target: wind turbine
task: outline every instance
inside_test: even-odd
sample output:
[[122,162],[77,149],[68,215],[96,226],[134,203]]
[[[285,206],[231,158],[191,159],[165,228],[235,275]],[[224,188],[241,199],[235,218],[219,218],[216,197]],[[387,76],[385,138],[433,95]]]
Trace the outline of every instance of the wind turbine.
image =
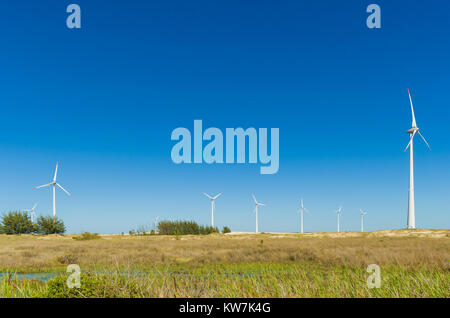
[[155,232],[157,229],[157,225],[159,217],[160,216],[158,216],[154,218],[154,222]]
[[255,209],[254,211],[256,215],[256,231],[254,232],[259,233],[258,230],[258,206],[265,206],[265,204],[258,202],[255,197],[253,193],[252,196],[255,203]]
[[334,212],[337,213],[338,220],[337,223],[337,231],[339,234],[340,230],[340,216],[342,208],[342,206],[340,206],[338,210]]
[[300,213],[300,233],[304,234],[303,233],[303,213],[304,211],[309,212],[304,206],[303,202],[303,198],[301,198],[301,201],[300,208],[297,212],[299,215]]
[[214,229],[214,217],[215,203],[215,199],[216,199],[223,193],[220,193],[215,196],[214,197],[209,195],[205,193],[202,193],[211,200],[211,225]]
[[31,221],[33,224],[35,221],[35,216],[36,218],[35,209],[37,207],[38,203],[36,203],[32,208],[28,210],[24,210],[24,212],[26,212],[30,213]]
[[360,208],[361,220],[361,232],[364,232],[364,216],[368,213],[366,212],[361,209]]
[[428,143],[425,139],[420,132],[418,126],[417,128],[414,112],[412,100],[411,95],[408,88],[408,93],[410,101],[412,116],[412,126],[407,132],[410,136],[410,140],[407,146],[404,151],[405,152],[409,146],[410,150],[410,156],[409,191],[408,210],[408,214],[407,229],[415,229],[415,216],[414,193],[414,178],[413,155],[413,139],[416,133],[421,137],[429,149],[431,149]]
[[56,218],[56,201],[55,197],[56,191],[56,186],[57,186],[64,191],[67,195],[71,197],[72,195],[66,190],[58,183],[56,181],[57,174],[58,168],[58,163],[57,161],[54,176],[52,182],[44,185],[38,186],[32,189],[37,189],[52,186],[53,188],[53,218]]

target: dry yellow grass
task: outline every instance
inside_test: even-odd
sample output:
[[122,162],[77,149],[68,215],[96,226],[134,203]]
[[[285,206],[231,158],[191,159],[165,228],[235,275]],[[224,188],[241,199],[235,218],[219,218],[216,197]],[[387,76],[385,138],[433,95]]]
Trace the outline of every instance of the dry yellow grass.
[[83,268],[89,268],[111,266],[121,266],[143,268],[161,264],[168,265],[187,265],[192,266],[212,264],[239,264],[257,262],[292,263],[308,261],[325,264],[346,265],[366,265],[374,263],[380,265],[399,265],[406,268],[414,268],[421,267],[448,270],[450,255],[450,230],[399,230],[397,231],[380,231],[368,233],[347,232],[343,233],[319,233],[299,235],[282,233],[272,234],[241,234],[197,236],[146,236],[106,235],[97,240],[77,241],[72,239],[73,235],[57,236],[34,236],[30,235],[14,236],[0,235],[0,270],[38,271],[54,269],[70,263],[77,263]]

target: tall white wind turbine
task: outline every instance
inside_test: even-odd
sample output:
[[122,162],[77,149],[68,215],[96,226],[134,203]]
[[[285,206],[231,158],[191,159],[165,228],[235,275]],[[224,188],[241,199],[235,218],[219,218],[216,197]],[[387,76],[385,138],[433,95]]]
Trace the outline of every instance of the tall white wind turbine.
[[54,176],[52,182],[49,183],[44,185],[38,186],[32,189],[37,189],[52,186],[53,188],[53,218],[56,218],[56,197],[55,199],[56,191],[56,186],[63,190],[67,195],[71,197],[72,195],[66,190],[58,183],[56,182],[58,167],[58,163],[57,161]]
[[257,201],[255,196],[254,195],[253,193],[252,195],[255,204],[255,208],[254,210],[256,217],[256,229],[255,233],[259,233],[258,228],[258,206],[264,206],[266,205]]
[[413,153],[413,139],[416,133],[421,137],[429,149],[431,150],[430,146],[426,140],[422,135],[419,130],[416,123],[413,106],[411,95],[408,88],[408,93],[411,107],[412,117],[412,126],[407,132],[410,136],[410,140],[407,146],[404,151],[406,151],[409,146],[410,152],[410,160],[409,183],[409,192],[408,209],[408,213],[407,228],[412,229],[416,229],[415,222],[415,215],[414,192],[414,176]]
[[300,208],[297,212],[299,215],[300,213],[300,233],[304,234],[303,233],[303,213],[304,211],[309,212],[308,209],[305,208],[303,202],[303,198],[301,198]]
[[340,230],[340,218],[342,207],[341,205],[338,210],[334,212],[337,214],[337,231],[339,234]]
[[361,220],[361,232],[364,232],[364,216],[368,213],[366,212],[361,209],[360,208]]
[[36,217],[35,210],[38,204],[37,202],[32,208],[28,210],[24,210],[24,212],[26,212],[30,213],[31,221],[32,222],[34,223],[36,219]]
[[211,196],[206,193],[202,193],[211,200],[211,226],[214,227],[214,218],[215,204],[215,200],[223,193],[220,193],[215,196]]

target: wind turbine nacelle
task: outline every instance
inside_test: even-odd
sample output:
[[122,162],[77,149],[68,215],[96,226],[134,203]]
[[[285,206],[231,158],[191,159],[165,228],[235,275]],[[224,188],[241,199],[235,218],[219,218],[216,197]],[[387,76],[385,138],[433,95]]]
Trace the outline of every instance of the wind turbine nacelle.
[[420,130],[417,128],[413,128],[415,127],[411,128],[406,132],[409,134],[415,133],[413,132]]

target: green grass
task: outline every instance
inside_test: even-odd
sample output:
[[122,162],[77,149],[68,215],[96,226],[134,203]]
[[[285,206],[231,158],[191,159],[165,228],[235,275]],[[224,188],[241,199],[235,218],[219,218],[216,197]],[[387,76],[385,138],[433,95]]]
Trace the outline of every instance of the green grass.
[[[112,235],[53,235],[45,236],[23,235],[0,235],[0,272],[21,273],[57,273],[61,275],[46,283],[35,280],[22,280],[4,277],[0,279],[0,297],[233,297],[449,297],[450,283],[450,230],[400,230],[365,233],[317,233],[298,235],[273,234],[205,235],[166,236],[160,235],[136,236]],[[83,272],[81,290],[69,290],[66,285],[66,269],[68,264],[78,264]],[[366,271],[368,264],[378,264],[381,269],[381,288],[369,289],[365,283],[369,275]]]
[[20,280],[14,279],[13,274],[11,278],[7,277],[3,277],[0,280],[0,298],[24,298],[37,297],[42,294],[46,292],[47,288],[46,284],[36,280],[27,280],[29,279]]
[[229,265],[209,265],[193,267],[173,266],[155,266],[152,270],[143,272],[129,272],[129,275],[120,274],[116,269],[104,268],[81,274],[81,289],[69,289],[66,284],[67,275],[63,274],[45,283],[29,280],[18,280],[3,278],[0,282],[0,297],[199,297],[223,297],[227,298],[242,297],[347,297],[450,297],[450,276],[447,270],[440,269],[418,268],[414,270],[396,265],[381,266],[381,287],[372,289],[367,288],[366,280],[369,275],[363,266],[340,265],[338,266],[319,264],[312,262],[301,263],[253,263]]

